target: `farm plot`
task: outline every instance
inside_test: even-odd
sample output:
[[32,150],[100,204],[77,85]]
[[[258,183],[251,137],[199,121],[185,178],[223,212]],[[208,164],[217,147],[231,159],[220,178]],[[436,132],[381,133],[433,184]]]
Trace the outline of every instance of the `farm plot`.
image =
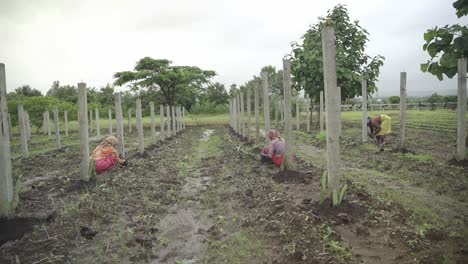
[[[18,159],[15,168],[23,175],[20,196],[19,214],[30,220],[27,225],[19,222],[8,224],[25,227],[26,235],[15,234],[19,240],[6,242],[1,248],[2,261],[9,263],[94,263],[132,262],[137,263],[357,263],[364,261],[371,263],[412,263],[416,260],[437,263],[445,259],[462,260],[465,256],[461,235],[455,236],[442,227],[428,222],[424,226],[415,220],[418,214],[406,208],[396,201],[382,198],[370,184],[366,185],[350,169],[350,191],[341,207],[333,208],[323,207],[318,204],[322,171],[320,160],[309,158],[320,156],[322,144],[313,133],[301,133],[302,137],[297,136],[297,144],[307,141],[309,154],[298,160],[300,173],[293,173],[285,177],[271,164],[263,164],[243,152],[255,154],[258,149],[250,144],[240,142],[225,126],[192,127],[171,140],[148,147],[143,155],[130,152],[131,166],[100,175],[95,182],[84,184],[78,181],[77,147],[72,146],[31,159],[24,164]],[[359,166],[363,172],[373,173],[374,169]]]

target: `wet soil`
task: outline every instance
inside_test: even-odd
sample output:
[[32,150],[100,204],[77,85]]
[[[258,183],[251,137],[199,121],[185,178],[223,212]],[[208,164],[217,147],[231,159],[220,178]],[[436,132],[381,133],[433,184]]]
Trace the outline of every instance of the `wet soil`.
[[[349,188],[342,206],[330,208],[330,200],[320,204],[323,143],[301,149],[309,152],[314,159],[297,158],[297,170],[282,172],[272,164],[261,163],[253,157],[259,153],[249,144],[241,141],[225,126],[210,127],[193,127],[171,139],[148,147],[143,155],[129,153],[131,165],[102,174],[92,183],[79,182],[78,148],[74,147],[49,152],[35,158],[15,161],[15,175],[22,175],[22,185],[16,219],[29,218],[44,220],[17,226],[24,229],[24,235],[17,235],[0,247],[0,263],[416,263],[442,263],[445,257],[461,264],[468,257],[462,240],[453,237],[443,229],[433,227],[420,231],[415,227],[414,214],[398,204],[378,197],[363,186],[350,180]],[[344,156],[345,168],[350,165],[350,158]],[[390,151],[380,158],[393,157]],[[309,142],[314,142],[314,136],[310,135]],[[417,163],[415,169],[423,166]]]

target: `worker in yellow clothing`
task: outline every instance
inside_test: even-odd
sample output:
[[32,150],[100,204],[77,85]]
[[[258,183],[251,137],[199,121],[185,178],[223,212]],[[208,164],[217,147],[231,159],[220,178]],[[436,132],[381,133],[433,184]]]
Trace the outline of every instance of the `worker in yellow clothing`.
[[372,118],[368,117],[368,121],[367,124],[370,130],[369,135],[371,138],[375,138],[376,142],[376,143],[381,150],[383,150],[383,147],[386,143],[386,135],[390,134],[391,132],[391,119],[388,115],[382,114]]

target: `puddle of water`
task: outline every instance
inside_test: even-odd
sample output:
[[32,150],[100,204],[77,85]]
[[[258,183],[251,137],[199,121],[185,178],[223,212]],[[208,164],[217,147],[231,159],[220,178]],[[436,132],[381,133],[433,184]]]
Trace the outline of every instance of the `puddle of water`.
[[176,213],[167,215],[160,221],[160,230],[164,230],[160,239],[166,240],[167,246],[159,249],[157,253],[158,259],[154,260],[153,263],[196,263],[198,259],[203,259],[203,256],[207,249],[208,245],[206,242],[207,236],[207,231],[211,226],[207,217],[208,213],[202,213],[199,209],[185,208],[179,208]]
[[208,129],[205,131],[204,132],[200,140],[203,141],[208,141],[209,137],[213,134],[214,130],[215,129]]
[[199,178],[187,177],[186,179],[186,183],[183,187],[182,190],[182,194],[186,197],[196,197],[201,191],[205,191],[207,188],[211,179],[210,177],[203,177]]

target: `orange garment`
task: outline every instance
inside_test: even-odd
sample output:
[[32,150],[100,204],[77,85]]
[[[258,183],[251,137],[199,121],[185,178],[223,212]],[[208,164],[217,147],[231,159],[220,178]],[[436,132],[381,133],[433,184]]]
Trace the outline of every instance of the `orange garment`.
[[109,156],[111,156],[115,159],[117,159],[119,157],[118,153],[115,149],[115,148],[111,146],[99,144],[94,150],[93,153],[93,159],[96,161],[106,158]]

